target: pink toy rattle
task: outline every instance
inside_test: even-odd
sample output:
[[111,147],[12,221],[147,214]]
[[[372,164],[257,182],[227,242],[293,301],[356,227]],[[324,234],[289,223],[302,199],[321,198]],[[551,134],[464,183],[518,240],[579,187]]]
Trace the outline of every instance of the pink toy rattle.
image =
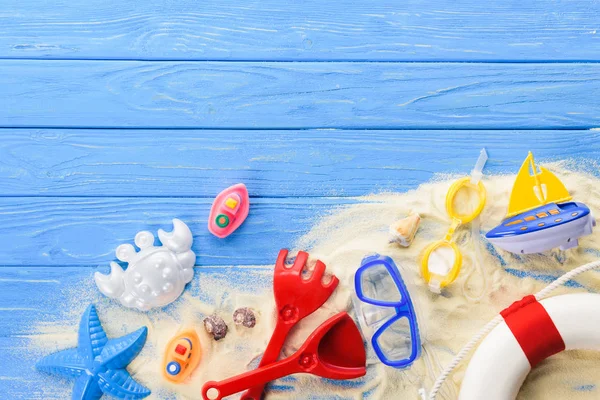
[[244,221],[247,217],[249,212],[249,197],[247,189],[245,185],[240,183],[227,188],[217,195],[212,205],[208,223],[208,229],[214,235],[220,238],[225,238],[235,231]]

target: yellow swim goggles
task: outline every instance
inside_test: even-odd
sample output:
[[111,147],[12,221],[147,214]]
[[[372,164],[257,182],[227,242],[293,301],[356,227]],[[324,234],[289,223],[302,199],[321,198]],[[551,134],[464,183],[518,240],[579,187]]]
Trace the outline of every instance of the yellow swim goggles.
[[[452,283],[457,277],[460,271],[462,263],[462,255],[452,238],[455,231],[460,225],[468,223],[475,219],[480,214],[484,207],[487,195],[485,187],[481,181],[483,168],[488,158],[486,150],[482,149],[474,169],[470,177],[465,177],[453,183],[447,193],[445,204],[447,213],[452,220],[450,228],[443,239],[432,243],[425,250],[421,265],[421,272],[431,291],[439,294],[442,288]],[[464,188],[474,190],[478,195],[478,205],[470,214],[461,214],[455,211],[454,202],[459,191]]]

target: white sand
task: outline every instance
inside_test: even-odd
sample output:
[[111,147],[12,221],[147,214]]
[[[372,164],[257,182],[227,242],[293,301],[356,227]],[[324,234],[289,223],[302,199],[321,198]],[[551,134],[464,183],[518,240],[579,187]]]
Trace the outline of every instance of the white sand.
[[[418,275],[419,254],[428,243],[442,238],[450,223],[445,211],[444,199],[453,177],[445,177],[406,193],[377,194],[358,199],[357,204],[337,209],[327,215],[315,217],[317,223],[296,245],[296,249],[309,250],[312,260],[320,258],[340,280],[340,286],[322,309],[305,319],[291,335],[284,353],[291,354],[317,325],[338,311],[351,309],[350,297],[353,291],[353,275],[365,255],[376,252],[391,256],[401,269],[418,311],[425,352],[409,371],[400,371],[377,364],[370,365],[368,376],[360,380],[361,384],[341,386],[309,376],[296,376],[298,381],[284,382],[297,388],[295,393],[275,392],[268,399],[308,398],[308,394],[341,398],[362,399],[366,391],[372,399],[416,399],[418,389],[423,385],[429,388],[438,371],[482,325],[510,303],[547,285],[544,280],[600,257],[600,229],[580,241],[580,247],[563,252],[556,250],[544,255],[517,256],[493,248],[483,239],[472,241],[470,225],[458,229],[455,237],[463,254],[463,269],[457,281],[440,296],[430,293]],[[208,380],[219,380],[244,371],[254,363],[266,345],[274,325],[272,291],[265,283],[271,271],[248,270],[249,283],[242,288],[233,288],[225,268],[223,273],[197,279],[179,301],[163,310],[146,314],[125,309],[98,294],[92,283],[87,288],[71,288],[69,313],[58,321],[38,322],[32,341],[32,349],[41,354],[74,346],[76,327],[85,306],[94,301],[109,337],[119,336],[146,324],[150,328],[148,344],[130,367],[136,379],[153,390],[152,398],[198,399],[202,384]],[[571,352],[558,355],[544,362],[530,374],[518,399],[596,399],[600,397],[600,354],[591,352]],[[161,376],[162,349],[179,327],[194,325],[200,334],[205,353],[200,366],[186,385],[169,385]],[[600,180],[590,175],[569,171],[566,163],[546,165],[560,177],[576,200],[586,203],[596,215],[600,215]],[[480,218],[481,228],[484,232],[496,226],[504,216],[514,175],[485,177],[484,182],[488,192],[488,202]],[[411,248],[402,248],[388,242],[388,224],[415,211],[424,219]],[[202,327],[202,316],[216,311],[226,320],[231,330],[225,339],[217,343],[211,340]],[[258,311],[258,323],[254,329],[234,327],[231,316],[234,309],[242,306],[252,307]],[[465,292],[477,297],[482,288],[481,274],[472,270],[475,245],[481,246],[482,262],[489,286],[481,301],[469,300]],[[581,276],[579,282],[584,288],[562,288],[556,294],[585,290],[600,291],[600,273],[594,272]],[[452,379],[454,387],[446,390],[448,399],[455,398],[465,367],[464,363]],[[48,393],[55,395],[58,386],[63,387],[67,398],[72,385],[49,380]],[[539,274],[538,279],[517,277],[520,270]]]

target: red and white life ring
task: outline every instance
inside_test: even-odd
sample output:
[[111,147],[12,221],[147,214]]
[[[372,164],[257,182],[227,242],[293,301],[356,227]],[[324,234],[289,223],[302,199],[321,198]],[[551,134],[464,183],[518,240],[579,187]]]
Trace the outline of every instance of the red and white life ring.
[[544,359],[563,350],[588,349],[600,350],[600,294],[581,293],[551,297],[538,302],[534,296],[528,296],[502,312],[504,321],[491,331],[481,343],[474,354],[467,368],[460,391],[459,400],[514,400],[527,375],[534,366]]

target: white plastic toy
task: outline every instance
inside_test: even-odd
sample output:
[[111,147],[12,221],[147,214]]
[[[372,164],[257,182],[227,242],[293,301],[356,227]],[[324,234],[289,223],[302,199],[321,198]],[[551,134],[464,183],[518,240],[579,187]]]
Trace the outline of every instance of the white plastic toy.
[[116,250],[116,255],[119,260],[128,263],[128,268],[124,271],[118,263],[111,262],[111,272],[107,276],[96,271],[95,280],[100,291],[106,296],[117,299],[127,308],[136,308],[142,311],[164,306],[176,300],[182,293],[186,284],[192,280],[194,273],[193,269],[196,257],[191,248],[193,240],[192,234],[187,225],[178,219],[173,219],[174,230],[170,233],[159,229],[157,234],[163,246],[154,246],[154,235],[148,231],[142,231],[136,234],[134,242],[141,251],[137,252],[132,244],[121,244]]

